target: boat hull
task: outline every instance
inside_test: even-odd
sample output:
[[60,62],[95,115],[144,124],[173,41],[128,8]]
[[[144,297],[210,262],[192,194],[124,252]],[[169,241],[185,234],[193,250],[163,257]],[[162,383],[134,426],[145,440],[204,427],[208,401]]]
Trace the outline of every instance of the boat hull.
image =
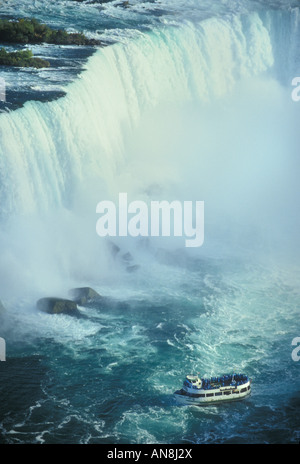
[[247,382],[239,388],[229,388],[210,390],[202,390],[197,394],[192,395],[188,393],[182,389],[178,391],[174,392],[174,396],[177,401],[182,404],[189,405],[205,406],[210,405],[214,405],[224,403],[240,401],[250,396],[251,390],[250,382]]

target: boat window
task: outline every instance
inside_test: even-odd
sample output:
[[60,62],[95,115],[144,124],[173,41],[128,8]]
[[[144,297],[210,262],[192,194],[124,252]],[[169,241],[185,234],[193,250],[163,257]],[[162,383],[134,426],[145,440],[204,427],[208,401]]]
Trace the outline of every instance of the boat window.
[[210,397],[214,396],[214,393],[210,393],[206,394],[206,397]]
[[242,387],[241,392],[246,392],[247,390],[247,388],[243,388]]
[[221,396],[222,394],[222,392],[217,392],[216,391],[215,396]]
[[231,391],[224,391],[223,394],[226,395],[230,395],[231,393]]

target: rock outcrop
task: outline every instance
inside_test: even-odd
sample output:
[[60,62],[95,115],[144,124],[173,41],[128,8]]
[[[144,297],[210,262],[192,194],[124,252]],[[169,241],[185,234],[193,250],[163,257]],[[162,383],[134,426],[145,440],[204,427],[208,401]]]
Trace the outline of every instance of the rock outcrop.
[[137,271],[140,267],[140,266],[136,264],[134,265],[128,266],[126,267],[126,271],[130,273]]
[[70,298],[77,304],[79,305],[83,305],[83,306],[94,301],[98,301],[103,298],[100,294],[99,294],[93,289],[89,287],[81,287],[79,288],[74,288],[69,291]]
[[52,297],[46,297],[38,300],[37,303],[37,308],[42,311],[51,314],[66,314],[74,316],[78,316],[80,314],[76,303],[73,301],[67,299]]

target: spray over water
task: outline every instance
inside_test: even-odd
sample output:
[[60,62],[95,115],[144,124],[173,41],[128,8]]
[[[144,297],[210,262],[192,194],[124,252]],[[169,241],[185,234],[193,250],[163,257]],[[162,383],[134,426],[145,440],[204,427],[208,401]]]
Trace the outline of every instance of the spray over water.
[[[22,336],[28,353],[43,354],[43,369],[37,368],[36,381],[43,392],[34,404],[24,405],[1,425],[3,436],[19,438],[26,427],[33,431],[22,440],[40,442],[67,442],[70,436],[78,443],[178,442],[249,441],[249,432],[243,423],[251,423],[258,432],[253,441],[277,442],[273,434],[281,423],[283,440],[287,441],[296,417],[288,412],[296,391],[293,381],[297,371],[289,351],[298,310],[299,293],[297,256],[299,229],[299,188],[298,184],[299,108],[292,99],[290,83],[294,76],[299,32],[298,10],[274,10],[215,17],[210,10],[205,20],[186,20],[181,26],[169,20],[132,38],[97,51],[89,60],[81,78],[69,85],[64,98],[48,103],[29,102],[21,109],[1,116],[1,229],[0,295],[8,304],[14,325],[15,352],[22,351]],[[132,274],[110,252],[105,241],[96,234],[96,205],[103,200],[116,201],[120,192],[126,192],[131,200],[205,201],[205,240],[202,247],[188,251],[175,239],[142,240],[127,237],[116,241],[121,251],[118,256],[131,256],[140,267]],[[208,375],[237,367],[256,377],[255,407],[231,409],[230,420],[226,411],[207,410],[204,415],[174,407],[170,399],[181,374],[200,368]],[[64,296],[69,288],[88,284],[112,298],[108,306],[81,308],[84,317],[80,320],[37,313],[34,303],[37,297],[53,294]],[[263,393],[271,387],[275,395],[266,397]],[[280,398],[283,386],[288,398]],[[48,420],[39,422],[41,411]]]

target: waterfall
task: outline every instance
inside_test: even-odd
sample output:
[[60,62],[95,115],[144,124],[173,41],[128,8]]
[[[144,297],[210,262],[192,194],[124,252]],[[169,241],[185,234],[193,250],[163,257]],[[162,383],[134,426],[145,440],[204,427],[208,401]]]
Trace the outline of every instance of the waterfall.
[[117,170],[128,161],[124,152],[124,139],[147,110],[168,103],[192,101],[208,101],[229,93],[239,79],[259,74],[271,68],[274,62],[274,53],[268,29],[257,13],[249,16],[220,19],[210,19],[197,24],[187,23],[180,27],[161,27],[125,44],[117,44],[97,51],[88,64],[80,79],[68,87],[66,97],[50,103],[29,102],[21,110],[1,115],[1,216],[34,212],[61,205],[70,206],[76,185],[94,178],[103,179],[109,185],[113,180]]
[[[288,71],[295,61],[297,52],[295,45],[285,53],[286,48],[299,34],[298,9],[291,12],[265,12],[207,19],[198,23],[185,22],[180,26],[162,26],[125,42],[96,50],[78,79],[67,87],[65,97],[48,103],[28,102],[20,109],[0,116],[0,193],[3,243],[7,251],[11,245],[13,252],[5,252],[8,261],[29,261],[24,250],[36,246],[37,241],[30,231],[29,222],[38,236],[37,218],[42,218],[49,235],[45,245],[45,238],[35,253],[40,269],[45,261],[45,249],[53,251],[47,265],[56,269],[56,260],[53,255],[57,243],[52,243],[53,223],[63,221],[80,211],[88,211],[92,233],[95,240],[95,208],[98,201],[112,197],[120,191],[138,191],[143,184],[144,192],[152,193],[168,179],[173,186],[181,176],[193,174],[196,178],[185,178],[185,183],[192,183],[194,196],[201,179],[211,189],[228,189],[233,164],[237,161],[230,146],[220,152],[215,144],[221,131],[228,138],[221,122],[215,121],[213,107],[217,113],[224,111],[223,103],[243,83],[245,88],[256,78],[261,79],[262,91],[269,105],[274,91],[280,99],[286,97],[279,81],[293,77]],[[283,159],[273,160],[273,155],[282,148],[275,137],[274,145],[267,155],[262,170],[252,168],[262,155],[255,147],[255,137],[263,141],[263,136],[252,132],[248,145],[247,133],[242,139],[238,161],[243,172],[233,193],[235,197],[249,171],[260,187],[266,182],[257,175],[267,172],[264,168],[272,162],[271,176],[276,180]],[[176,153],[178,131],[186,129],[188,135],[191,127],[192,167],[187,173],[185,148]],[[67,233],[56,253],[66,255],[59,260],[61,267],[69,273],[71,265],[67,263],[69,238]],[[273,130],[265,121],[266,112],[261,111],[257,115],[270,137]],[[249,120],[247,110],[243,110],[243,116],[251,125],[256,121],[255,108]],[[229,119],[223,112],[223,120],[239,123],[229,111]],[[45,222],[45,215],[57,212],[61,215],[51,219]],[[274,32],[281,20],[280,42]],[[285,77],[278,61],[284,55]],[[200,123],[199,136],[195,136],[197,129],[193,114]],[[1,275],[7,271],[7,260],[2,264]],[[76,236],[80,236],[80,226],[76,223],[72,230],[76,229]],[[289,127],[290,119],[282,122],[283,128]],[[156,140],[161,134],[162,146]],[[209,146],[210,140],[214,148],[214,154]],[[70,256],[75,254],[74,248],[69,251]],[[244,102],[242,97],[235,109]],[[202,116],[197,119],[200,106]],[[228,176],[225,184],[222,175]],[[200,172],[198,179],[194,172]],[[29,271],[29,281],[33,274]],[[225,158],[232,155],[232,160]]]

